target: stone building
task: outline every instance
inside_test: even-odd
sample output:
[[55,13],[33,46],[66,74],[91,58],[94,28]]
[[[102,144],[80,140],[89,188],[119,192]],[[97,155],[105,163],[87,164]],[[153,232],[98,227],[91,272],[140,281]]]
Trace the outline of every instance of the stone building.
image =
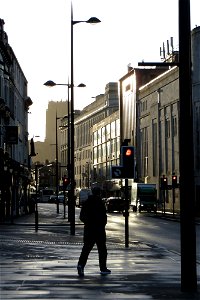
[[112,180],[111,171],[112,166],[120,165],[120,149],[121,145],[120,136],[120,128],[119,109],[100,122],[94,125],[92,128],[93,143],[92,148],[92,169],[90,165],[91,173],[91,183],[93,184],[97,183],[102,189],[108,192],[111,190],[114,191],[114,187],[118,188],[119,184],[119,180]]
[[[106,85],[105,89],[105,93],[98,95],[92,103],[87,106],[81,111],[75,113],[75,173],[76,187],[79,188],[90,185],[91,183],[91,178],[93,175],[93,155],[92,151],[93,147],[93,137],[91,129],[93,125],[103,120],[119,109],[118,84],[117,82],[111,82]],[[68,137],[67,139],[68,133],[67,121],[68,120],[64,119],[62,124],[64,129],[61,129],[61,165],[67,166],[68,162],[67,161],[68,154],[67,153],[68,149],[67,145]],[[63,175],[67,173],[63,169]]]
[[[178,184],[180,179],[179,168],[179,71],[178,67],[174,67],[167,70],[161,70],[161,73],[150,80],[145,80],[145,69],[131,69],[120,81],[120,107],[121,139],[130,139],[130,143],[136,147],[136,180],[140,182],[157,183],[158,198],[161,203],[166,205],[166,210],[179,212],[180,208],[179,189],[175,188],[175,196],[171,189],[173,175],[177,176]],[[199,140],[200,124],[199,120],[200,86],[199,50],[200,48],[200,28],[196,27],[191,31],[192,67],[192,88],[193,116],[194,124],[193,128],[194,142],[194,167],[195,189],[195,202],[197,215],[200,213],[200,161]],[[162,176],[166,177],[168,185],[168,189],[164,195],[160,188],[160,184]],[[137,75],[138,71],[144,82],[138,85]],[[173,60],[175,55],[175,61],[177,61],[177,53],[172,52],[171,57]],[[193,159],[192,157],[187,159]]]
[[12,218],[21,214],[20,203],[26,213],[28,209],[28,189],[30,172],[29,171],[29,155],[28,132],[28,114],[29,108],[32,104],[32,100],[28,96],[27,92],[28,84],[27,80],[13,50],[8,42],[8,37],[4,29],[4,20],[0,18],[0,169],[1,177],[0,188],[1,192],[0,203],[0,219],[2,220]]
[[[179,115],[179,71],[177,66],[165,72],[139,89],[137,100],[137,132],[136,136],[137,158],[137,176],[140,181],[151,183],[156,183],[158,192],[158,199],[162,201],[163,193],[160,189],[160,181],[163,176],[167,178],[168,185],[171,185],[172,181],[172,174],[176,175],[179,181]],[[166,209],[172,211],[173,207],[172,190],[167,190],[165,195]],[[179,190],[175,188],[175,205],[174,209],[178,211],[180,207],[179,198]]]
[[[32,158],[33,163],[34,163],[38,162],[43,163],[48,160],[50,162],[55,162],[56,158],[56,134],[57,136],[58,156],[58,160],[60,163],[61,159],[60,153],[61,143],[61,136],[60,132],[61,120],[65,116],[67,115],[67,101],[49,101],[48,106],[46,110],[46,120],[43,121],[46,122],[46,133],[44,142],[40,142],[40,141],[35,142],[35,148],[36,156]],[[56,130],[56,126],[57,128],[57,133]]]

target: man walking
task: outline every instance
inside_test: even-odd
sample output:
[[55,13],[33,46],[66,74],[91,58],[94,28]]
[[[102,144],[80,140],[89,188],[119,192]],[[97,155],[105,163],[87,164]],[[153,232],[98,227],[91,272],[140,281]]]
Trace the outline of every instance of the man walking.
[[106,236],[106,232],[105,227],[107,223],[107,219],[106,210],[105,206],[100,196],[100,188],[96,187],[92,189],[92,195],[88,196],[88,198],[83,205],[80,214],[80,219],[84,224],[84,240],[83,238],[84,244],[79,259],[77,267],[78,272],[79,276],[84,276],[84,268],[87,262],[89,254],[96,243],[98,251],[99,259],[100,274],[104,275],[112,273],[107,267],[107,257]]

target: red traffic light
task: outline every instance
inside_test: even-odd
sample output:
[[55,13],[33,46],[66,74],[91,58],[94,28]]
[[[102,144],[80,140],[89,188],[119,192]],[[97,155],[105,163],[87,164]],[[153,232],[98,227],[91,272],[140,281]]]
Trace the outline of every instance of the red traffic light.
[[128,148],[127,150],[126,148],[125,155],[126,156],[131,156],[133,153],[132,149]]
[[66,187],[69,183],[69,179],[67,177],[63,177],[63,186]]
[[172,175],[172,188],[176,188],[177,186],[177,176],[176,175]]
[[134,147],[132,146],[122,146],[121,149],[121,165],[123,168],[123,178],[130,178],[130,179],[135,177],[135,158]]

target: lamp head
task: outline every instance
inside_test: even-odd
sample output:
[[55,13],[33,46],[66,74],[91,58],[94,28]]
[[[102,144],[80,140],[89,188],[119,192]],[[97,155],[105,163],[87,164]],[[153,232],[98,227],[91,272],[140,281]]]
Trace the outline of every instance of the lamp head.
[[52,87],[56,85],[56,83],[51,80],[50,80],[46,82],[45,81],[44,85],[50,87]]
[[91,17],[88,21],[85,22],[87,23],[94,24],[102,22],[97,18],[95,17]]
[[81,83],[76,87],[85,87],[87,86],[83,83]]

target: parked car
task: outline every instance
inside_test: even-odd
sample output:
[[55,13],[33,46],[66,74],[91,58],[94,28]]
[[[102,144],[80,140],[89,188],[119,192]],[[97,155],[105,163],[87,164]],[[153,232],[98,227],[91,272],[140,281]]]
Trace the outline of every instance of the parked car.
[[[64,196],[63,192],[59,192],[58,197],[58,199],[59,203],[63,203],[64,201]],[[55,194],[53,195],[51,195],[48,201],[50,203],[56,203],[57,197]],[[67,193],[65,193],[65,199],[66,205],[68,201],[66,200],[68,200]]]
[[123,212],[125,209],[125,200],[121,197],[109,197],[108,199],[107,197],[106,204],[105,202],[107,212],[115,212],[113,211]]

